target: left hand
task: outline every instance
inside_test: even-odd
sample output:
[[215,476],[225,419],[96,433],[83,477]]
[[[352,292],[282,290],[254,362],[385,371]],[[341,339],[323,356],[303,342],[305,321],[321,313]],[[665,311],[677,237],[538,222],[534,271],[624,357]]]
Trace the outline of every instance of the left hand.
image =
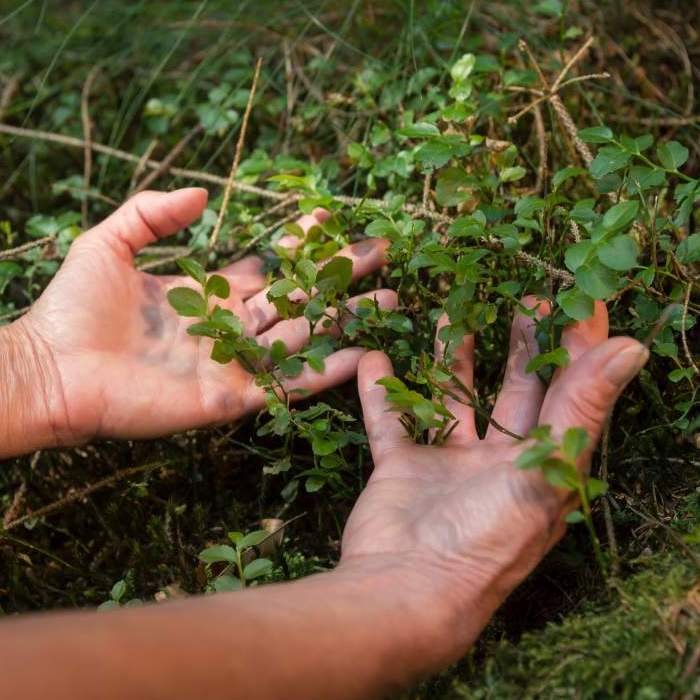
[[[190,188],[164,193],[142,191],[100,224],[76,238],[63,265],[29,313],[6,329],[12,343],[27,361],[14,363],[7,371],[21,372],[23,363],[29,365],[32,378],[25,407],[18,430],[32,433],[28,426],[49,425],[52,435],[35,443],[79,444],[93,437],[144,438],[235,419],[264,405],[264,394],[251,375],[235,362],[223,366],[210,359],[211,340],[189,336],[185,331],[194,320],[177,316],[165,297],[171,287],[195,284],[186,277],[149,275],[134,268],[134,257],[140,249],[187,226],[201,214],[207,202],[207,190]],[[238,315],[248,333],[267,346],[277,339],[284,341],[289,352],[299,351],[308,341],[309,328],[306,319],[280,320],[274,306],[267,300],[261,259],[251,256],[217,271],[229,280],[232,295],[218,303]],[[328,357],[322,375],[307,369],[288,386],[316,393],[353,377],[363,349],[345,348]],[[382,263],[386,242],[378,238],[351,245],[337,253],[352,260],[354,279],[376,270]],[[322,209],[298,221],[304,231],[326,218]],[[384,306],[394,306],[395,293],[382,290],[374,293]],[[24,451],[48,445],[27,443],[18,447]]]

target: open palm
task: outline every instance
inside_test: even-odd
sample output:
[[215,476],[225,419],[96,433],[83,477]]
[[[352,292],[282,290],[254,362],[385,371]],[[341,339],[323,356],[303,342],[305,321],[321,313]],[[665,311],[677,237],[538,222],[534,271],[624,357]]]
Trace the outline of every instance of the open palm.
[[[135,270],[134,257],[141,248],[184,227],[200,216],[208,198],[205,189],[189,188],[168,193],[141,192],[99,225],[77,238],[57,275],[21,323],[41,359],[53,391],[48,392],[53,426],[63,443],[78,443],[97,435],[115,437],[147,437],[233,419],[263,406],[264,396],[253,377],[235,362],[221,366],[210,359],[211,341],[190,336],[185,331],[192,321],[178,316],[167,303],[166,294],[171,287],[193,284],[190,279],[174,276],[156,276]],[[308,340],[309,328],[305,319],[280,321],[274,306],[267,300],[261,259],[250,256],[217,272],[228,278],[232,295],[219,303],[239,316],[247,332],[265,346],[277,339],[284,341],[290,353],[301,349]],[[327,358],[325,373],[319,374],[306,369],[289,387],[316,392],[352,378],[363,350],[346,347]],[[352,259],[355,279],[382,265],[385,243],[380,240],[351,245],[338,254]],[[320,210],[299,220],[304,231],[321,221],[325,213]],[[392,292],[378,291],[379,302],[391,306],[396,300]]]
[[[563,516],[574,506],[570,493],[548,486],[538,470],[523,471],[514,466],[524,444],[490,425],[485,438],[478,438],[472,407],[449,399],[448,407],[460,422],[442,447],[413,444],[395,414],[389,411],[384,388],[375,382],[393,372],[390,361],[383,353],[371,352],[361,360],[358,375],[360,395],[375,468],[348,521],[344,535],[342,564],[382,562],[403,572],[400,585],[414,589],[439,587],[440,595],[460,599],[465,608],[474,597],[475,586],[487,601],[469,614],[485,621],[502,599],[528,573],[565,531]],[[607,339],[608,325],[606,307],[598,302],[594,316],[565,330],[562,341],[572,359],[569,365],[557,374],[547,391],[536,374],[524,371],[529,359],[538,352],[532,319],[522,313],[515,314],[505,378],[492,415],[498,425],[522,436],[537,425],[551,425],[553,435],[560,438],[569,427],[582,426],[590,433],[592,446],[580,457],[579,469],[586,469],[606,418],[622,389],[649,356],[645,348],[630,338]],[[464,386],[473,387],[473,338],[468,336],[456,354],[453,370]],[[523,303],[547,314],[547,304],[528,297]]]

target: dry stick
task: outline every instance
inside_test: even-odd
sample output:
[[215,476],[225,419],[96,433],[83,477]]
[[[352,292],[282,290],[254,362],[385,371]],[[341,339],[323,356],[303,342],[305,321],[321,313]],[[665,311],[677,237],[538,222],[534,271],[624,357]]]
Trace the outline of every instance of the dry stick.
[[18,90],[20,85],[18,77],[12,77],[6,84],[0,96],[0,121],[3,117],[5,112],[9,107],[14,96]]
[[689,363],[696,375],[700,375],[700,370],[694,360],[690,351],[687,339],[686,330],[686,322],[688,313],[688,309],[692,287],[692,281],[687,284],[683,307],[683,311],[681,321],[681,335],[682,343],[685,355]]
[[296,98],[296,93],[294,83],[294,75],[291,56],[291,49],[289,41],[286,37],[283,41],[284,64],[285,70],[286,94],[285,123],[285,135],[283,143],[283,153],[288,153],[290,147],[292,132],[292,117],[294,110]]
[[[0,123],[0,132],[20,137],[51,142],[70,147],[84,148],[84,140],[50,132],[22,128]],[[570,273],[556,268],[537,257],[523,251],[518,251],[516,258],[531,265],[540,267],[556,278],[567,284],[573,284],[574,278]],[[221,185],[226,185],[228,180],[220,176],[201,171],[171,167],[168,172],[178,177]],[[281,203],[287,204],[292,200],[287,193],[277,192],[238,182],[235,187],[239,190]],[[439,223],[450,224],[454,222],[452,218],[439,212],[426,209],[420,205],[406,204],[403,208],[407,213],[417,216],[423,216]],[[103,154],[133,163],[139,163],[141,158],[125,151],[94,142],[91,149]],[[373,206],[381,210],[389,209],[389,205],[381,199],[367,199],[336,195],[335,200],[349,206]],[[144,166],[157,170],[162,164],[158,161],[147,159]]]
[[154,138],[150,142],[148,146],[140,158],[130,180],[129,191],[132,191],[138,179],[146,168],[146,164],[155,150],[159,143],[158,139]]
[[203,131],[202,125],[198,124],[181,139],[176,144],[161,162],[160,167],[154,170],[143,178],[139,183],[132,188],[130,195],[133,195],[146,189],[156,180],[164,174],[169,171],[171,165],[192,139]]
[[3,516],[3,528],[7,528],[8,524],[17,518],[21,509],[22,503],[26,494],[27,489],[27,485],[25,481],[22,481],[19,487],[15,493],[11,504]]
[[55,236],[51,235],[18,246],[7,250],[0,251],[0,261],[17,257],[24,253],[37,247],[46,245],[54,241]]
[[216,245],[227,209],[231,194],[234,188],[235,179],[240,161],[249,119],[257,87],[262,62],[262,58],[258,58],[255,69],[253,80],[248,99],[231,168],[224,192],[223,200],[220,209],[218,217],[210,238],[209,244],[209,248],[213,249]]
[[[48,516],[77,501],[81,501],[96,491],[114,484],[121,480],[150,469],[167,466],[170,462],[153,462],[147,464],[123,469],[116,472],[112,475],[87,486],[45,506],[23,516],[15,519],[5,525],[4,530],[9,531],[32,519],[36,519]],[[2,532],[0,532],[0,538],[2,538]]]
[[[85,144],[84,149],[83,189],[87,192],[90,188],[92,169],[92,122],[89,112],[89,101],[91,89],[99,70],[99,65],[95,65],[91,70],[88,75],[83,86],[81,101],[81,117]],[[84,230],[88,228],[88,198],[86,194],[82,199],[81,205],[82,225]]]
[[[19,137],[45,141],[82,149],[86,143],[81,139],[45,131],[22,128],[0,123],[0,132]],[[168,170],[172,175],[183,178],[203,181],[222,186],[227,184],[227,178],[205,172],[180,168],[172,167]],[[131,153],[102,144],[93,142],[91,150],[122,160],[138,164],[142,158]],[[287,194],[268,190],[255,186],[237,182],[236,186],[238,190],[270,199],[279,201],[287,198]],[[152,169],[158,169],[161,165],[160,161],[149,159],[145,160],[145,167]]]
[[547,149],[545,127],[541,109],[539,105],[536,105],[533,112],[534,116],[535,129],[538,141],[539,153],[539,166],[537,171],[536,190],[539,195],[543,193],[546,180],[548,167],[547,162]]
[[190,255],[192,251],[189,249],[182,250],[157,260],[144,262],[137,264],[137,269],[143,272],[170,264]]

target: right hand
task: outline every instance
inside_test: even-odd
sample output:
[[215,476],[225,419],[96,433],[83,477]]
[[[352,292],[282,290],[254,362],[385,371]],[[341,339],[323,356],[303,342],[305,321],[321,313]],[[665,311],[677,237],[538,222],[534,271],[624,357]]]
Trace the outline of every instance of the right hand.
[[[448,624],[434,638],[452,641],[445,660],[457,657],[468,647],[509,592],[529,573],[565,531],[564,515],[575,506],[570,493],[549,486],[538,469],[523,471],[514,464],[524,444],[490,426],[483,440],[477,435],[473,409],[448,399],[448,407],[460,421],[443,446],[414,445],[386,401],[385,389],[375,382],[393,372],[389,359],[382,352],[371,352],[362,358],[358,372],[359,390],[375,468],[350,517],[343,538],[341,569],[395,572],[394,596],[405,595],[417,618],[427,614]],[[605,421],[620,393],[648,359],[648,349],[629,337],[608,338],[608,319],[604,303],[598,302],[593,317],[564,329],[562,343],[571,357],[570,365],[557,373],[547,391],[537,375],[524,370],[530,358],[538,352],[533,320],[522,313],[516,313],[504,381],[492,414],[500,425],[522,436],[538,425],[550,425],[556,440],[570,427],[583,426],[590,435],[590,446],[580,458],[578,468],[586,470]],[[473,337],[467,337],[456,354],[455,375],[470,389],[473,385]],[[547,304],[528,297],[523,303],[546,314]]]

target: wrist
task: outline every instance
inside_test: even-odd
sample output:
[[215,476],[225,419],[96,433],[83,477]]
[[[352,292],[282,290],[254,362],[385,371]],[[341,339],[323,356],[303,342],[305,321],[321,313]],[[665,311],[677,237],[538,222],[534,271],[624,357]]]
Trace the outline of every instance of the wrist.
[[25,319],[21,319],[10,325],[0,328],[0,379],[3,389],[0,399],[0,459],[66,443],[65,421],[60,418],[66,414],[62,404],[60,383],[49,349],[32,331]]

